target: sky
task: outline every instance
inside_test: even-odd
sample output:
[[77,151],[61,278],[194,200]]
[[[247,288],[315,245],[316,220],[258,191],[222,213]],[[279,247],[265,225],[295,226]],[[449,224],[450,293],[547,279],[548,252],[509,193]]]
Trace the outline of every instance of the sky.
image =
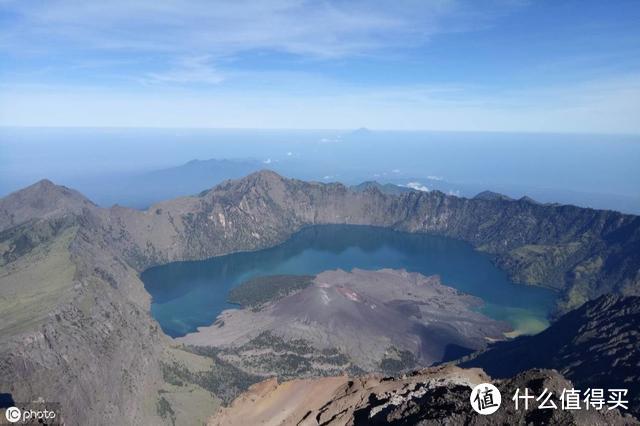
[[335,0],[214,0],[123,0],[101,1],[65,0],[0,0],[0,126],[179,127],[313,129],[372,129],[600,133],[640,134],[640,0],[561,0]]

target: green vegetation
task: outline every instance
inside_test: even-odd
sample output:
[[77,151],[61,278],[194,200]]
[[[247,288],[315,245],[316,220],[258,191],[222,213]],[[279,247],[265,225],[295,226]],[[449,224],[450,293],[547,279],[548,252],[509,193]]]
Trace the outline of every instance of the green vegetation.
[[393,375],[412,369],[416,367],[416,360],[414,355],[410,351],[404,350],[399,350],[396,348],[390,348],[387,352],[386,356],[380,361],[380,370],[386,374]]
[[227,404],[252,385],[269,377],[276,376],[283,380],[302,377],[336,375],[345,372],[361,372],[350,364],[348,357],[335,348],[327,348],[320,350],[312,346],[308,341],[301,339],[287,341],[267,331],[240,347],[223,349],[203,346],[190,346],[183,349],[195,354],[208,358],[213,361],[210,368],[200,371],[189,371],[177,362],[163,364],[163,374],[166,382],[180,386],[190,383],[195,384],[207,390]]
[[242,346],[241,350],[262,349],[270,349],[276,352],[294,352],[301,355],[310,354],[318,351],[304,339],[294,339],[286,341],[282,338],[268,331],[264,331],[246,344]]
[[283,379],[341,374],[351,367],[350,359],[336,348],[330,348],[318,349],[305,339],[286,340],[268,331],[265,331],[247,343],[237,348],[224,350],[224,356],[239,360],[239,367],[266,376],[275,375]]
[[164,396],[161,396],[158,400],[156,406],[156,410],[158,415],[164,419],[170,417],[172,424],[175,425],[175,413],[170,404]]
[[161,366],[164,381],[175,386],[184,386],[185,384],[182,378],[188,377],[190,373],[186,368],[175,362],[171,364],[163,362],[162,361]]
[[[53,229],[43,225],[39,227],[20,227],[0,234],[0,337],[4,338],[38,327],[61,301],[67,298],[73,285],[76,268],[72,261],[69,246],[76,236],[77,228],[72,226]],[[61,322],[62,318],[59,314],[56,320]]]
[[275,301],[300,290],[312,284],[314,277],[306,275],[277,275],[273,276],[266,276],[254,278],[247,281],[232,289],[229,293],[229,302],[236,303],[255,311],[259,310],[265,304],[269,302]]
[[203,356],[211,358],[213,362],[210,368],[204,371],[190,371],[180,364],[176,362],[163,364],[163,373],[165,381],[173,384],[186,382],[198,385],[220,399],[225,403],[229,403],[239,394],[247,389],[253,384],[263,380],[265,377],[248,373],[240,369],[219,357],[219,350],[211,347],[190,347],[186,348],[193,353]]

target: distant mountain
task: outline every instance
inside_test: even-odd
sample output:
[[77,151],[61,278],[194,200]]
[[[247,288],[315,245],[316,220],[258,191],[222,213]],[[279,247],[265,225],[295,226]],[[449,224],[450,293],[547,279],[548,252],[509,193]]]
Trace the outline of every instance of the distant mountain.
[[553,323],[548,329],[534,336],[523,336],[510,341],[496,343],[485,351],[474,355],[468,360],[458,364],[464,367],[480,367],[493,377],[503,378],[511,376],[532,368],[556,369],[581,389],[594,388],[612,389],[617,388],[627,388],[632,402],[632,410],[636,415],[640,414],[640,297],[623,297],[607,295],[586,303],[579,308],[566,314]]
[[366,136],[371,134],[372,132],[373,131],[365,127],[360,127],[362,128],[359,128],[350,132],[350,135],[355,136]]
[[100,181],[93,184],[92,191],[99,195],[97,201],[100,205],[107,206],[117,203],[136,208],[146,208],[156,202],[173,198],[197,194],[214,186],[227,179],[237,179],[259,170],[265,166],[261,161],[249,159],[219,159],[199,160],[195,159],[179,166],[152,171],[146,173]]
[[[142,175],[139,179],[151,181],[157,184],[168,184],[184,190],[198,188],[194,193],[207,189],[226,179],[237,179],[265,167],[261,161],[248,159],[216,159],[202,160],[194,159],[181,166],[159,170]],[[202,187],[203,184],[208,184],[209,186]]]

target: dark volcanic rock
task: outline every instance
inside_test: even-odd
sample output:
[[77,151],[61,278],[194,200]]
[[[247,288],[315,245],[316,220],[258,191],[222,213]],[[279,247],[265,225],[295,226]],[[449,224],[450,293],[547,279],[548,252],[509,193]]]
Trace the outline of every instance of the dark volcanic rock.
[[533,368],[555,368],[572,381],[579,389],[600,388],[606,389],[625,388],[629,390],[630,408],[636,415],[640,413],[640,297],[619,297],[608,295],[587,303],[581,307],[562,316],[546,330],[534,336],[524,336],[510,341],[496,343],[486,350],[461,363],[462,367],[480,367],[493,377],[509,377],[519,372]]
[[[392,404],[379,412],[380,403],[389,403],[392,395],[384,395],[381,400],[369,397],[370,404],[354,412],[354,425],[452,425],[456,424],[477,425],[595,425],[599,424],[616,425],[638,424],[630,415],[622,415],[618,412],[608,411],[606,407],[601,411],[587,410],[561,410],[560,396],[564,390],[573,388],[572,384],[555,371],[547,370],[530,370],[514,377],[495,383],[502,395],[502,405],[493,415],[481,416],[472,410],[469,401],[470,390],[468,386],[457,384],[450,384],[443,386],[425,386],[423,395],[411,399],[407,398],[399,404]],[[524,409],[521,399],[517,410],[512,397],[518,388],[521,393],[525,388],[529,389],[531,394],[538,396],[545,390],[554,393],[552,398],[558,409],[538,409],[540,402],[532,399],[528,411]]]

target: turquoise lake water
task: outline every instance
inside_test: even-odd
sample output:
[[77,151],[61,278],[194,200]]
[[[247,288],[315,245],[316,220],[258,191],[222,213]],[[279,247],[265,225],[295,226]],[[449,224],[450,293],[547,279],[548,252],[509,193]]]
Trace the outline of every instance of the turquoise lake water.
[[455,239],[419,234],[404,233],[382,228],[361,226],[328,225],[309,227],[295,234],[283,244],[265,250],[232,254],[201,261],[178,262],[147,269],[141,277],[152,298],[151,313],[168,335],[177,337],[196,330],[200,326],[210,325],[222,310],[238,306],[227,303],[227,292],[236,285],[256,276],[283,274],[316,274],[322,271],[339,268],[345,270],[360,269],[402,268],[427,275],[440,274],[443,284],[482,298],[485,302],[482,312],[493,318],[506,321],[519,333],[535,333],[548,326],[547,318],[554,306],[556,294],[546,289],[512,283],[503,272],[493,265],[487,256],[474,250],[469,244]]

